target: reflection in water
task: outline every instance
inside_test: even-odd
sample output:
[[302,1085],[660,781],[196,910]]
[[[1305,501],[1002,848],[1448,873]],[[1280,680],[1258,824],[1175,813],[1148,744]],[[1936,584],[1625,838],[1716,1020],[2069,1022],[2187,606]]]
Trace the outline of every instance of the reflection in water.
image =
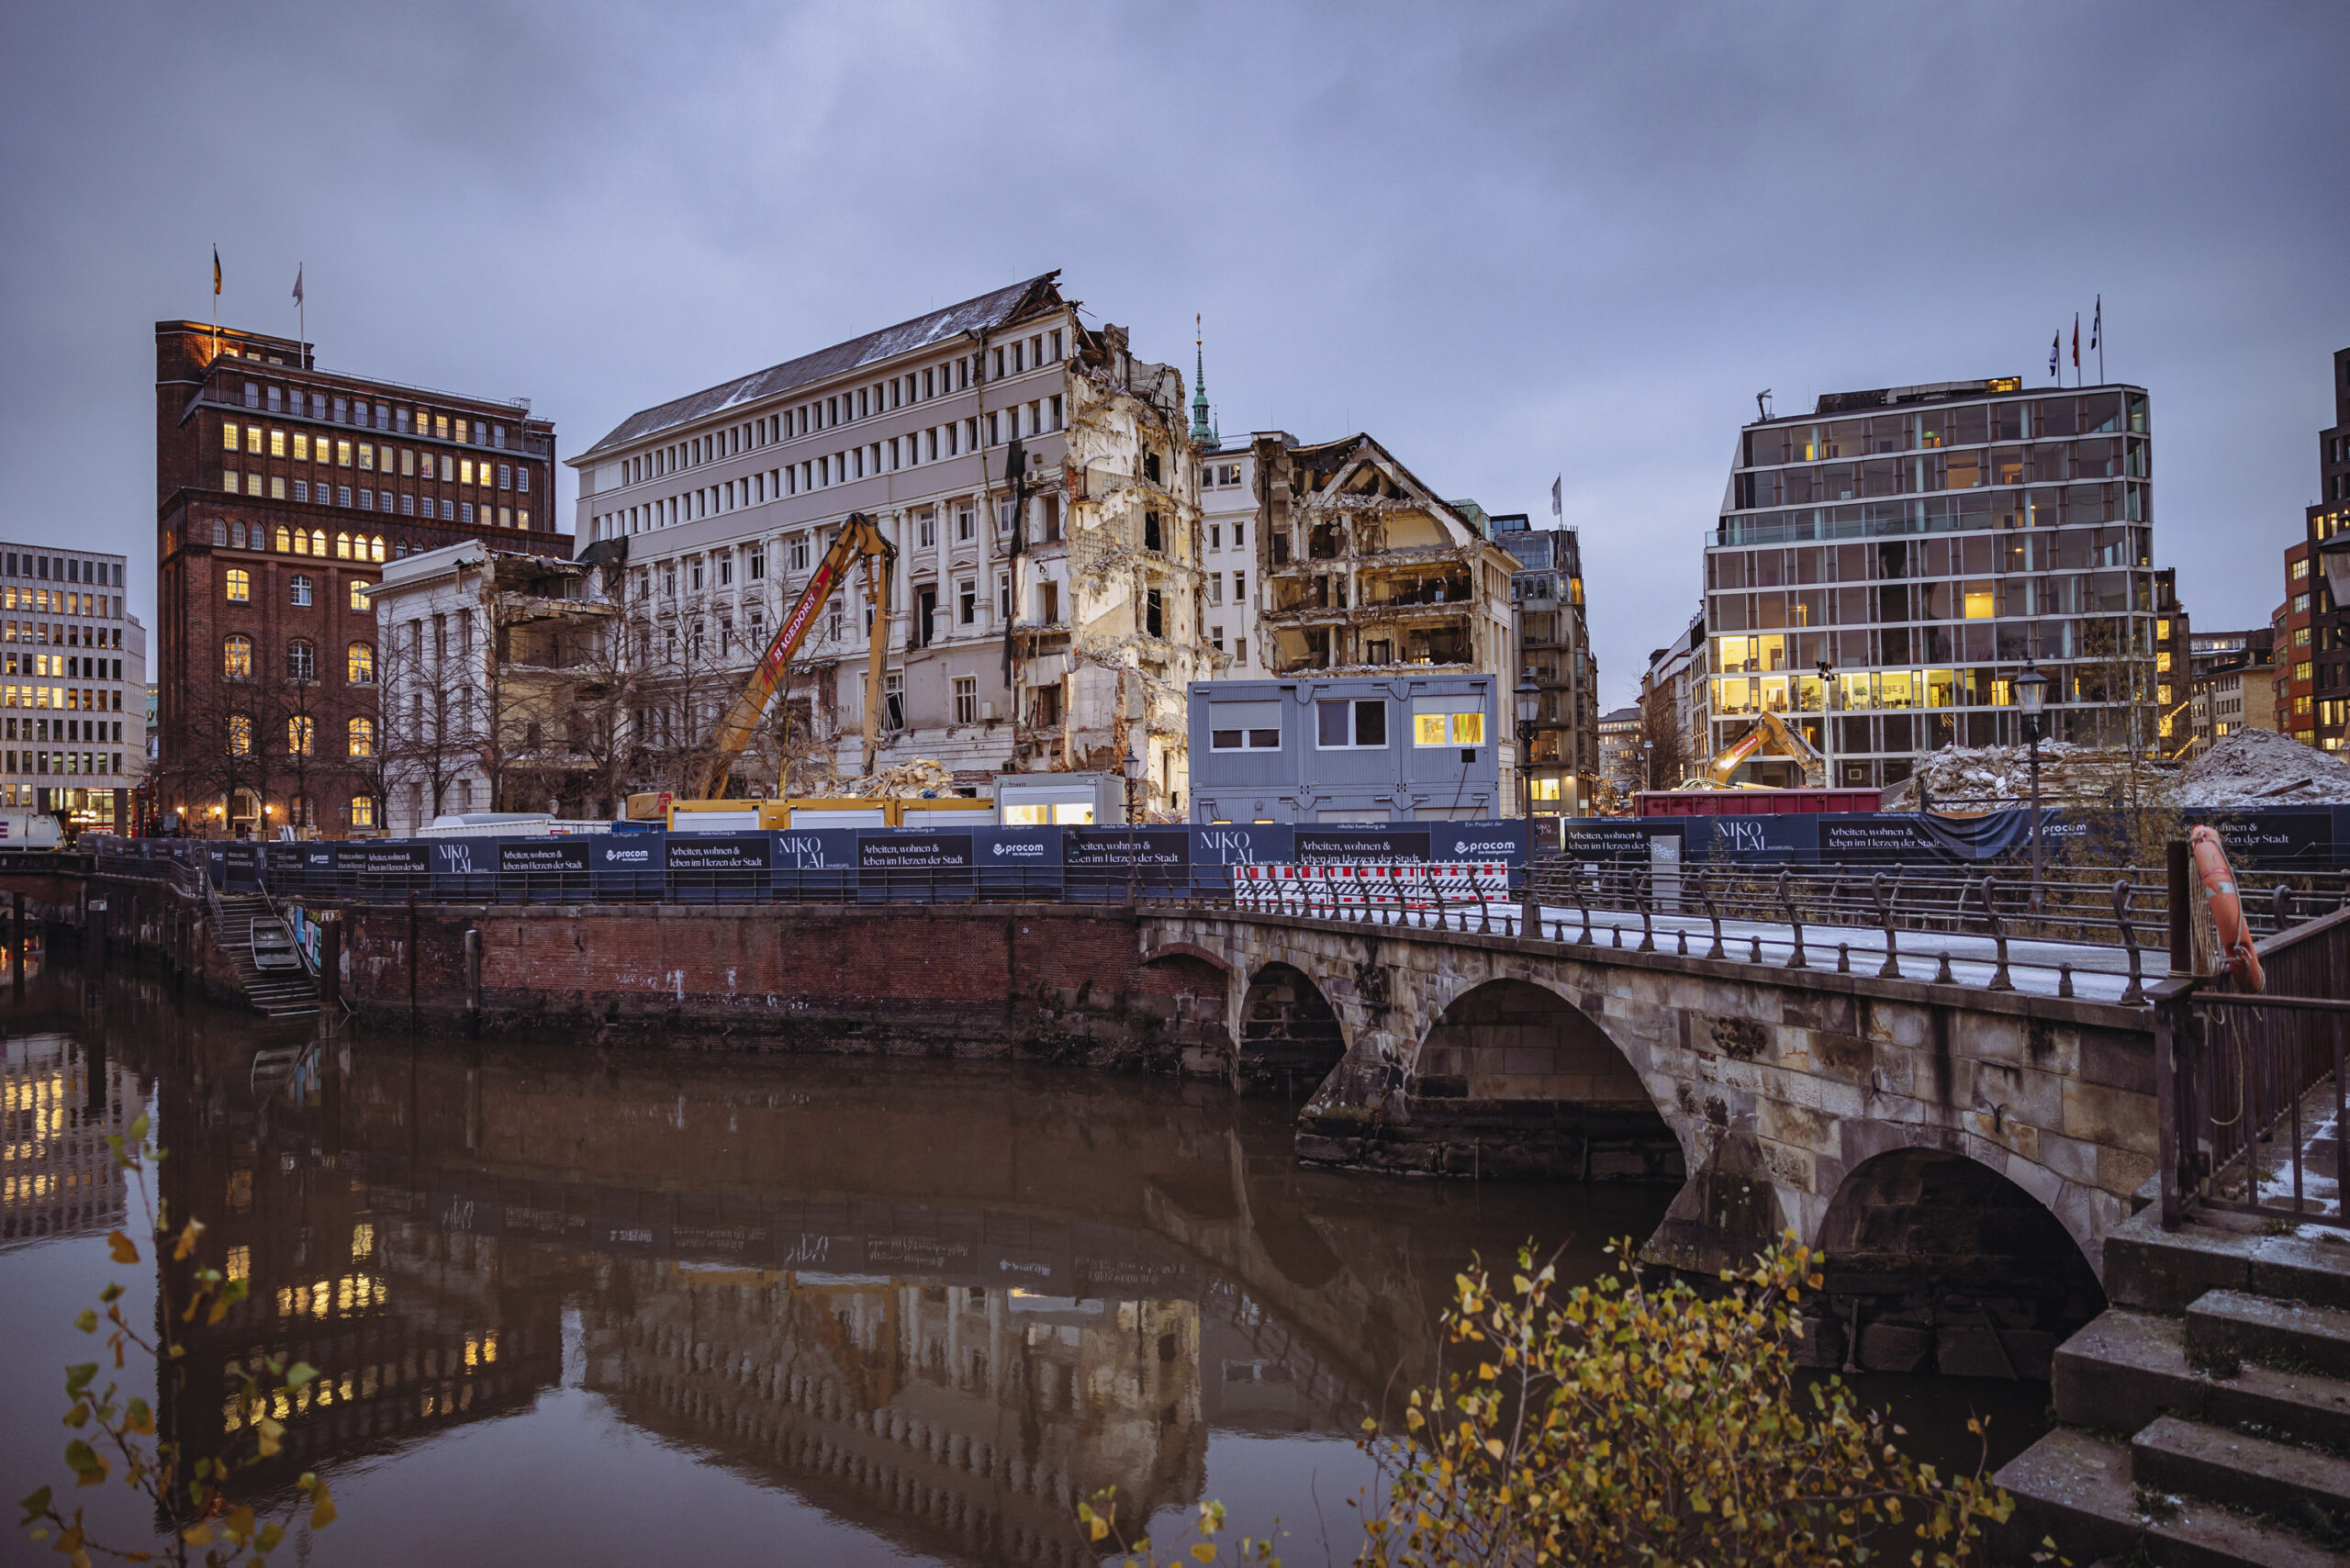
[[[1222,1442],[1339,1455],[1366,1414],[1438,1372],[1434,1318],[1472,1249],[1500,1259],[1528,1234],[1567,1246],[1562,1272],[1595,1273],[1607,1238],[1651,1229],[1672,1194],[1662,1190],[1416,1183],[1299,1169],[1286,1112],[1195,1086],[955,1064],[575,1052],[356,1036],[311,1052],[241,1017],[178,1008],[139,982],[116,981],[99,1019],[15,1040],[7,1057],[11,1150],[66,1125],[92,1071],[106,1074],[106,1126],[142,1098],[132,1071],[154,1074],[167,1201],[210,1222],[203,1260],[252,1282],[250,1300],[192,1338],[189,1387],[162,1414],[199,1452],[237,1434],[236,1377],[268,1354],[312,1362],[321,1376],[278,1407],[287,1449],[252,1479],[256,1494],[280,1491],[304,1470],[365,1474],[404,1518],[320,1536],[318,1562],[393,1561],[436,1545],[430,1440],[498,1417],[596,1401],[620,1424],[767,1501],[856,1529],[878,1558],[1056,1564],[1094,1561],[1072,1519],[1076,1502],[1114,1485],[1127,1518],[1197,1503]],[[611,1446],[576,1450],[558,1493],[517,1501],[519,1527],[581,1509],[626,1510],[643,1471]],[[33,1175],[11,1157],[6,1225],[33,1224]],[[102,1232],[121,1201],[80,1185],[71,1225]],[[566,1560],[598,1560],[594,1536]]]

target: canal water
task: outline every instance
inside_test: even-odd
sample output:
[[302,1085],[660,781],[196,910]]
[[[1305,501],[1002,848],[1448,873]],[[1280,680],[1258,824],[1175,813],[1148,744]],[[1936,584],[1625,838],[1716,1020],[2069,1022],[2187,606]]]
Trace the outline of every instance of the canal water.
[[[1614,1238],[1646,1236],[1672,1196],[1667,1189],[1416,1182],[1301,1170],[1290,1155],[1289,1111],[1206,1086],[1015,1066],[640,1052],[278,1031],[124,976],[92,995],[67,971],[1,1002],[7,1150],[0,1217],[0,1502],[56,1482],[104,1539],[146,1545],[155,1524],[121,1486],[64,1487],[62,1367],[95,1353],[72,1318],[116,1279],[138,1324],[154,1322],[154,1274],[110,1265],[105,1236],[140,1210],[103,1149],[143,1109],[168,1153],[158,1185],[173,1214],[204,1218],[206,1260],[250,1281],[252,1298],[218,1325],[190,1329],[187,1393],[164,1406],[165,1425],[201,1453],[236,1440],[232,1380],[263,1354],[309,1361],[322,1375],[284,1415],[288,1451],[246,1477],[256,1501],[315,1469],[333,1486],[341,1521],[297,1547],[317,1566],[476,1561],[581,1565],[676,1562],[1091,1563],[1073,1504],[1113,1486],[1124,1518],[1174,1523],[1206,1497],[1224,1500],[1237,1529],[1285,1531],[1292,1561],[1351,1558],[1358,1501],[1375,1479],[1355,1439],[1362,1422],[1439,1374],[1438,1316],[1472,1255],[1505,1262],[1528,1238],[1579,1280],[1603,1271]],[[2041,1430],[2045,1384],[1866,1378],[1913,1431],[1920,1457],[1973,1462],[1966,1415],[1991,1415],[1995,1464]],[[12,1532],[0,1562],[28,1555]]]

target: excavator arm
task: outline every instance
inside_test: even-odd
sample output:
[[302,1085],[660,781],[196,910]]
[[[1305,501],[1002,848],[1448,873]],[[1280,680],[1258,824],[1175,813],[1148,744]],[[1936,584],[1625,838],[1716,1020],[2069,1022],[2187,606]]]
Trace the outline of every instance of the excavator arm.
[[1707,784],[1717,785],[1767,742],[1775,744],[1780,752],[1796,761],[1809,782],[1816,775],[1825,783],[1826,758],[1776,712],[1766,711],[1758,714],[1753,722],[1709,762]]
[[[890,630],[889,602],[895,549],[874,519],[857,511],[846,519],[746,682],[716,726],[708,753],[692,779],[694,799],[722,799],[735,760],[750,742],[817,617],[840,590],[853,565],[861,559],[867,566],[866,597],[872,612],[863,730],[863,769],[869,774],[873,768]],[[630,798],[630,816],[661,816],[668,801],[665,796],[647,794]]]

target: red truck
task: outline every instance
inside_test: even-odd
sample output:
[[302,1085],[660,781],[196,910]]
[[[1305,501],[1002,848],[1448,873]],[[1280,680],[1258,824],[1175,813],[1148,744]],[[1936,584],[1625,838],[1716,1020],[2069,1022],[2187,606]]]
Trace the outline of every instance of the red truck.
[[1685,816],[1740,816],[1794,813],[1872,812],[1881,810],[1883,791],[1873,788],[1805,788],[1794,789],[1687,790],[1637,791],[1634,797],[1636,816],[1643,818]]

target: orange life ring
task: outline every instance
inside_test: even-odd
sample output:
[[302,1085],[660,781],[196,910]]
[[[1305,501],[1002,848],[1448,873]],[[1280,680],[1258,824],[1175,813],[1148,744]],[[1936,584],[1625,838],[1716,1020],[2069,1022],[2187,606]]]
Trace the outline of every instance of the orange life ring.
[[2220,835],[2209,826],[2198,825],[2189,832],[2189,846],[2217,930],[2221,953],[2232,977],[2243,990],[2256,993],[2265,990],[2265,977],[2243,915],[2241,899]]

